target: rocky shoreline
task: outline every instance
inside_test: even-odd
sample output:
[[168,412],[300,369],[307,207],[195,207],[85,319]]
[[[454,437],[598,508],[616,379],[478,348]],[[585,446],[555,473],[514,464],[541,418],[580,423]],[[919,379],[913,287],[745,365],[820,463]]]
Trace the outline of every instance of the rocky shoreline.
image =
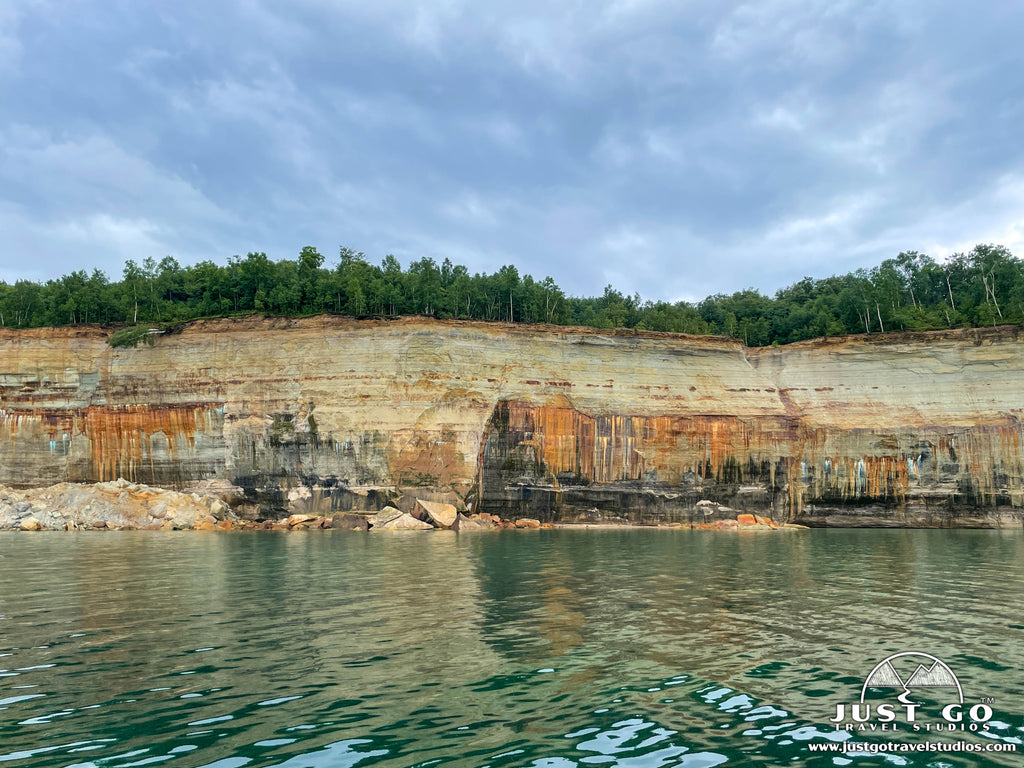
[[[296,513],[277,519],[243,519],[229,502],[240,499],[237,488],[216,485],[200,486],[205,492],[182,492],[119,480],[111,482],[88,484],[62,483],[48,487],[19,490],[0,485],[0,530],[19,531],[61,530],[66,531],[159,530],[229,531],[234,530],[440,530],[471,531],[513,529],[591,528],[636,527],[630,524],[551,523],[525,517],[510,519],[487,513],[475,513],[451,503],[417,498],[404,493],[378,511],[342,512],[331,515]],[[723,520],[695,525],[643,526],[716,530],[748,528],[769,530],[804,526],[779,525],[767,518],[752,514],[738,514],[735,520]],[[243,503],[238,511],[249,512]]]
[[0,486],[0,530],[62,530],[195,529],[199,530],[232,529],[241,522],[224,500],[213,495],[180,492],[119,480],[111,482],[91,484],[62,483],[47,487],[21,490]]

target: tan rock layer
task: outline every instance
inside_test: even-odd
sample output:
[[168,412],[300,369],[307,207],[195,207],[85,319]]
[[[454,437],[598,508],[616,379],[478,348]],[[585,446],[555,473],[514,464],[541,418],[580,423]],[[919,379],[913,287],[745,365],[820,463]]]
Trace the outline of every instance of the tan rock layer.
[[[481,502],[526,498],[509,483],[554,489],[546,504],[611,504],[595,491],[625,483],[664,495],[659,509],[709,496],[725,504],[767,504],[777,517],[796,518],[832,504],[1022,506],[1022,433],[1024,350],[1017,328],[844,338],[753,351],[732,340],[653,333],[426,320],[364,321],[321,317],[202,321],[136,349],[111,349],[99,328],[0,330],[0,481],[15,486],[126,479],[174,488],[205,479],[225,479],[285,510],[289,488],[309,485],[336,507],[341,487],[414,486]],[[589,488],[570,503],[566,487]]]

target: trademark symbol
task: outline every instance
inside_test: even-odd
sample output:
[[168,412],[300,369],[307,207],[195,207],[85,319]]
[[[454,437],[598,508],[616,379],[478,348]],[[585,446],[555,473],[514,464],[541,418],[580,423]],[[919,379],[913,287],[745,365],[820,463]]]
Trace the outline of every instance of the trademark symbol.
[[994,698],[992,697],[981,697],[980,702],[983,704],[993,704],[994,702]]

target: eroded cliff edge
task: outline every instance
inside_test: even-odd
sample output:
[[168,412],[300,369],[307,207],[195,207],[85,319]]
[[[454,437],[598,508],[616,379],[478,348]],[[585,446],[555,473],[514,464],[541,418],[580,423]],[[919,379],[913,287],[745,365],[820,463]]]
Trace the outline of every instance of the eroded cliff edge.
[[125,479],[177,489],[214,478],[237,484],[269,515],[300,504],[314,511],[375,508],[385,487],[415,487],[417,495],[460,500],[483,511],[551,520],[614,520],[702,523],[747,510],[809,525],[1019,527],[1024,503],[1021,449],[1024,400],[1024,342],[1017,327],[819,340],[775,348],[747,349],[734,340],[637,332],[417,319],[376,320],[318,317],[201,321],[136,349],[111,349],[101,328],[0,330],[0,483],[18,487]]

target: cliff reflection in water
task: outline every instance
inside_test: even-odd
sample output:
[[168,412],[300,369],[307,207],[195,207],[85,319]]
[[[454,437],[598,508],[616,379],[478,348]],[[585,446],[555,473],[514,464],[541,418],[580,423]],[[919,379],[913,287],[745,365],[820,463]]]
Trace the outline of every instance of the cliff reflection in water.
[[945,660],[959,675],[967,696],[995,698],[999,739],[1024,737],[1019,704],[1024,698],[1024,600],[1018,587],[1024,571],[1024,537],[1020,532],[842,531],[707,532],[623,529],[451,533],[237,533],[232,535],[131,532],[97,534],[0,535],[0,760],[29,765],[93,764],[119,768],[147,758],[182,765],[262,766],[322,763],[410,766],[433,760],[480,766],[581,765],[584,758],[653,762],[690,756],[697,764],[805,764],[807,740],[827,739],[835,701],[856,700],[865,673],[882,657],[901,650],[923,650]]

